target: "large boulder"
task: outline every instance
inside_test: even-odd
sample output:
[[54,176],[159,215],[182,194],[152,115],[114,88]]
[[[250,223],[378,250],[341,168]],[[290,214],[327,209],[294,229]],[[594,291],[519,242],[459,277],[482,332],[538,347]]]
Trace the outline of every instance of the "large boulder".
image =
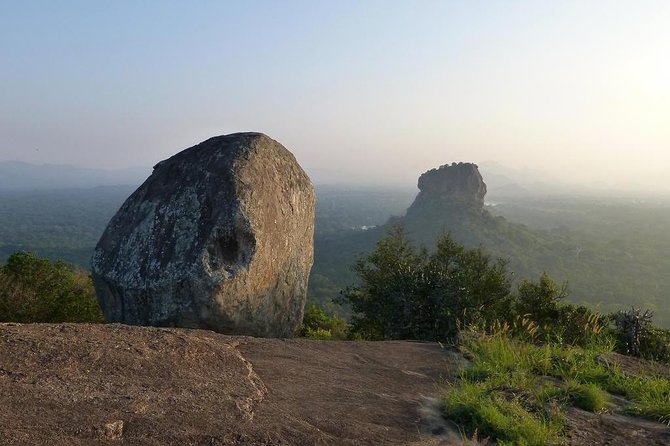
[[267,136],[259,133],[238,133],[212,138],[157,164],[151,176],[126,201],[110,222],[98,244],[92,259],[93,279],[103,313],[108,321],[131,324],[211,329],[222,333],[274,337],[290,337],[301,323],[309,273],[312,265],[315,194],[310,180],[287,149]]

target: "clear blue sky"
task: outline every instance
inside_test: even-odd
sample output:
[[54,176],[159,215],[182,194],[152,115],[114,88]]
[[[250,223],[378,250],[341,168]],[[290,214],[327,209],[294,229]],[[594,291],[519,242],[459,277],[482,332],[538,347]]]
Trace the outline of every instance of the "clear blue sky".
[[262,131],[286,145],[310,172],[339,172],[343,178],[363,178],[382,181],[410,179],[429,168],[452,161],[494,161],[546,171],[567,181],[598,181],[626,187],[651,187],[670,175],[670,2],[664,1],[287,1],[109,1],[0,1],[0,158],[96,167],[147,166],[213,135],[250,130]]

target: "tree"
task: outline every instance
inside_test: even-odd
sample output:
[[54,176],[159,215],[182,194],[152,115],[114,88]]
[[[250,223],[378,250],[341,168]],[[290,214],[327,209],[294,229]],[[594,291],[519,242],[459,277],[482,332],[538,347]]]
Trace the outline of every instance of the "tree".
[[494,260],[480,249],[467,249],[457,243],[447,234],[438,239],[436,251],[430,255],[425,248],[418,249],[412,245],[403,227],[395,224],[370,254],[357,260],[353,268],[360,280],[359,285],[349,287],[343,291],[341,300],[350,305],[354,313],[352,320],[352,331],[367,339],[401,339],[446,340],[456,335],[459,324],[469,324],[487,320],[507,314],[511,306],[510,283],[506,268],[506,262],[500,259]]
[[18,252],[10,256],[6,264],[0,267],[0,321],[9,322],[103,322],[104,320],[98,304],[90,277],[85,273],[63,262],[52,262],[28,252]]
[[303,319],[303,323],[299,332],[300,336],[309,338],[326,340],[335,339],[343,340],[347,338],[348,325],[346,320],[334,315],[329,315],[321,308],[312,303],[306,310]]
[[567,296],[567,284],[560,286],[549,276],[544,272],[537,283],[527,280],[522,281],[518,286],[517,309],[517,313],[522,316],[527,315],[536,323],[540,326],[551,325],[558,319],[560,302]]

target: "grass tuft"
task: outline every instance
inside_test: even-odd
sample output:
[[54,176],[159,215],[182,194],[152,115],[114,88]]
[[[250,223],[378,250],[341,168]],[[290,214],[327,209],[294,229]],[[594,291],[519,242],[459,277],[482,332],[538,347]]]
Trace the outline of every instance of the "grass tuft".
[[514,398],[508,399],[501,395],[491,391],[485,383],[473,383],[469,382],[451,388],[444,401],[443,413],[446,418],[457,420],[463,429],[470,432],[478,430],[497,439],[499,445],[545,445],[560,438],[561,425],[542,415],[529,413],[520,400]]
[[443,415],[455,422],[466,432],[480,432],[501,444],[528,445],[542,445],[560,442],[565,431],[565,407],[571,405],[596,413],[607,410],[611,393],[620,394],[631,402],[624,412],[666,422],[670,421],[670,383],[667,379],[646,375],[632,376],[624,374],[619,368],[598,362],[598,356],[611,348],[611,344],[603,343],[584,348],[554,344],[538,345],[509,337],[505,332],[488,336],[467,336],[462,347],[472,363],[451,386],[443,402]]
[[573,382],[568,384],[568,392],[574,405],[579,408],[588,411],[598,413],[602,412],[605,410],[610,399],[609,394],[593,383],[581,384]]

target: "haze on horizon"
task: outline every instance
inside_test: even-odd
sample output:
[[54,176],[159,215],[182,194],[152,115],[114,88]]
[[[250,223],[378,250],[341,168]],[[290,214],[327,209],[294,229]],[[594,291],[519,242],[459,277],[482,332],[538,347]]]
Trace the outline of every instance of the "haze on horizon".
[[180,2],[139,2],[33,1],[0,3],[0,159],[102,168],[149,166],[211,136],[239,131],[263,131],[289,148],[308,172],[327,172],[353,180],[409,182],[424,170],[454,161],[494,161],[507,166],[533,169],[564,182],[598,184],[605,187],[670,191],[670,3],[663,1],[572,1],[550,2],[516,1],[406,1],[373,0],[328,2],[298,1],[201,2],[196,5]]

